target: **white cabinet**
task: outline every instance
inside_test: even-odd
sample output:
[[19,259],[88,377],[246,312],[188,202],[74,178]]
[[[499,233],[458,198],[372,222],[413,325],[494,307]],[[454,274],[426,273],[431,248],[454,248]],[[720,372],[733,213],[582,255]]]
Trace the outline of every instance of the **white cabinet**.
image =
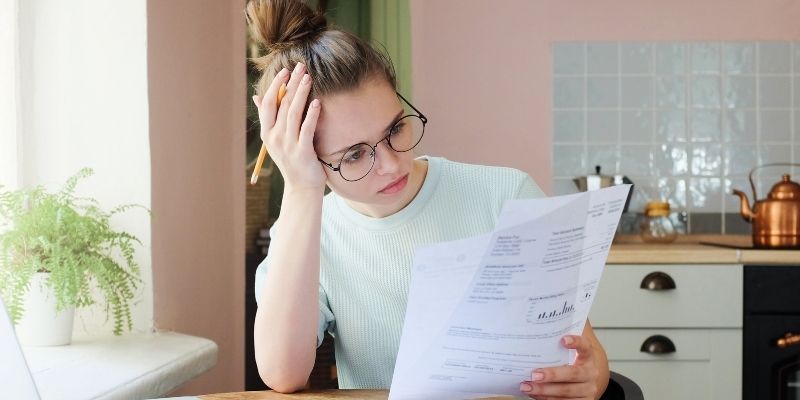
[[648,400],[684,398],[703,399],[741,399],[742,343],[742,309],[743,285],[741,265],[607,265],[589,318],[607,352],[611,369],[627,376],[639,384]]

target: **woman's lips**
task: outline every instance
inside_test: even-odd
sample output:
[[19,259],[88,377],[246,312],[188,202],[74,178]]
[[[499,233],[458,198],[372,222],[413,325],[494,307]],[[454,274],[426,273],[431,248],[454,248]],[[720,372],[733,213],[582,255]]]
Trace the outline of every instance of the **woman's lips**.
[[398,192],[402,190],[406,185],[408,181],[408,173],[406,175],[394,182],[389,185],[380,191],[380,193],[385,194],[393,194]]

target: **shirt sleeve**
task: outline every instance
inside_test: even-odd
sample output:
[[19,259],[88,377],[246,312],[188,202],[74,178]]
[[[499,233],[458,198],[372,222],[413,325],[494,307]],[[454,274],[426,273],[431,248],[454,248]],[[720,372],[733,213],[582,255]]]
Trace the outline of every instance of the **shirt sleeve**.
[[[319,317],[317,337],[317,347],[321,344],[324,337],[325,331],[332,330],[334,325],[335,318],[329,306],[328,299],[323,287],[320,285],[318,289],[319,297]],[[255,290],[256,302],[260,307],[260,302],[263,292],[263,288],[267,278],[267,273],[270,263],[270,251],[257,268],[255,275]],[[270,238],[274,240],[276,233],[277,222],[270,228]]]
[[516,199],[525,199],[545,197],[547,196],[545,194],[536,182],[527,174],[523,172],[524,176],[521,181],[517,191]]

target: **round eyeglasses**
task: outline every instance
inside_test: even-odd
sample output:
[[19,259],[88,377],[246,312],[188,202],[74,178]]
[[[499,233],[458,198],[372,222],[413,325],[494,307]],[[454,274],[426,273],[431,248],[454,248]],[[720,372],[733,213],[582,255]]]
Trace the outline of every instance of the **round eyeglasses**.
[[425,116],[398,93],[397,95],[412,109],[418,114],[405,114],[390,128],[387,135],[373,145],[362,142],[349,147],[344,153],[337,166],[318,158],[321,163],[333,171],[338,172],[343,179],[350,182],[357,181],[368,175],[374,165],[377,147],[380,143],[385,141],[389,148],[397,152],[406,152],[412,150],[422,139],[427,121]]

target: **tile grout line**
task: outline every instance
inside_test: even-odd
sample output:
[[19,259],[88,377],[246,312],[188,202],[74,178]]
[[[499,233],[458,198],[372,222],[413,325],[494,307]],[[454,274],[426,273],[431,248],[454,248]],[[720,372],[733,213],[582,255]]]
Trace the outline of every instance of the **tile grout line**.
[[[651,145],[651,157],[654,157],[656,140],[657,124],[657,115],[656,111],[657,103],[657,72],[656,68],[657,62],[656,54],[657,42],[649,42],[651,57],[650,55],[651,67],[649,72],[652,80],[651,87],[651,105],[650,109],[651,119],[650,139]],[[659,189],[660,184],[659,179],[651,172],[652,176],[648,178],[652,181],[650,182],[655,182],[654,186],[655,188],[657,199],[651,199],[654,201],[669,201],[666,199],[661,199],[662,195]]]
[[[795,153],[796,137],[795,126],[797,122],[795,119],[795,90],[794,92],[796,78],[795,73],[795,50],[796,42],[793,41],[789,43],[790,71],[790,139],[791,143],[790,148],[790,163],[796,163],[795,159],[797,156]],[[789,171],[791,172],[794,168],[790,167]]]
[[724,42],[719,42],[719,49],[720,96],[720,105],[721,109],[720,114],[719,137],[722,162],[720,173],[720,189],[721,193],[720,198],[720,217],[721,221],[720,232],[725,235],[727,229],[726,220],[726,207],[725,194],[727,193],[726,186],[726,175],[725,166],[728,158],[726,155],[727,148],[724,137],[724,127],[727,114],[727,108],[725,102],[726,79],[728,76],[725,70],[725,55],[726,55]]
[[582,164],[584,171],[589,170],[588,161],[588,141],[589,143],[588,112],[589,107],[588,104],[588,71],[589,55],[588,42],[584,41],[583,44],[584,61],[583,68],[583,134]]
[[[691,138],[692,129],[690,116],[691,110],[691,101],[693,94],[691,82],[692,78],[690,72],[692,59],[690,50],[691,42],[682,42],[682,49],[684,57],[683,73],[685,78],[684,83],[684,87],[686,95],[684,101],[685,112],[684,113],[684,120],[685,132],[687,143],[687,153],[693,154],[694,148],[694,144]],[[694,158],[687,155],[689,159],[688,172],[688,176],[684,181],[686,189],[683,200],[688,213],[686,228],[688,233],[692,233],[692,209],[690,200],[691,196],[692,169],[694,162]]]
[[617,123],[616,138],[617,144],[615,147],[614,151],[616,158],[616,162],[614,168],[616,174],[621,174],[621,157],[622,151],[621,152],[622,143],[621,136],[622,92],[622,44],[618,40],[615,44],[617,55],[617,103],[615,112],[617,119]]
[[[762,132],[761,109],[761,98],[760,94],[761,90],[761,76],[759,76],[760,71],[761,45],[761,41],[755,41],[755,55],[754,70],[756,74],[756,78],[755,87],[756,85],[755,101],[756,111],[755,109],[756,125],[755,145],[756,147],[756,164],[758,165],[762,164],[760,137]],[[753,196],[757,195],[753,192]],[[756,201],[755,197],[752,201]]]

